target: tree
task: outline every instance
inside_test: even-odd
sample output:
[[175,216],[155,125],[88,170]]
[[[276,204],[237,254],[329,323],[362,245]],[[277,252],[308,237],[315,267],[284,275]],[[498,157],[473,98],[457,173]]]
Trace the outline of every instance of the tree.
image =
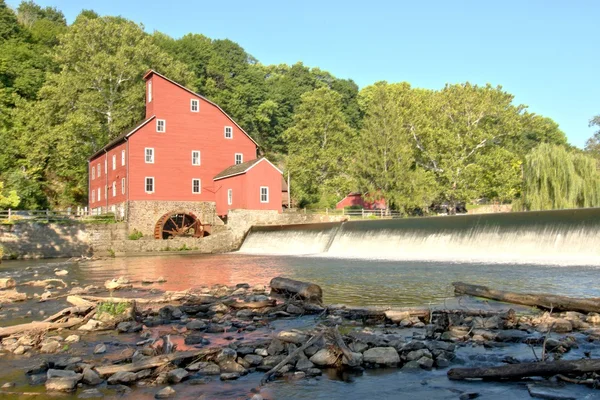
[[292,193],[299,204],[316,204],[329,207],[333,206],[338,199],[346,195],[352,184],[349,177],[344,171],[352,153],[351,148],[354,136],[353,130],[349,127],[342,109],[342,96],[329,88],[320,88],[304,94],[301,98],[301,102],[294,116],[294,123],[283,135],[289,150],[289,154],[287,167],[292,175]]
[[19,26],[17,18],[13,11],[6,5],[5,0],[0,0],[0,42],[8,39],[17,37],[21,35],[21,27]]
[[0,209],[4,209],[17,207],[19,205],[20,199],[17,195],[16,191],[12,190],[7,193],[4,192],[4,183],[0,181]]
[[[596,159],[600,161],[600,130],[598,130],[591,138],[586,141],[585,147],[585,151],[590,155]],[[589,125],[590,127],[595,126],[600,127],[600,114],[591,119]]]
[[547,144],[541,144],[527,156],[524,166],[524,179],[522,200],[516,204],[518,209],[533,210],[542,210],[600,206],[600,176],[594,159],[578,152],[569,152],[564,147]]
[[414,93],[408,83],[392,84],[381,82],[362,90],[360,95],[363,106],[364,118],[354,161],[348,166],[355,174],[359,191],[373,198],[385,198],[387,204],[396,209],[407,211],[429,207],[435,196],[433,174],[416,164],[415,154],[410,134],[406,127],[415,111],[412,97]]

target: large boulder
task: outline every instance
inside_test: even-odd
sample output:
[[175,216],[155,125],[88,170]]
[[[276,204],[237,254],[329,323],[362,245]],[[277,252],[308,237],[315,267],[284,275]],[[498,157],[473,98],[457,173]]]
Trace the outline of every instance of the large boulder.
[[396,366],[400,362],[400,358],[398,353],[395,348],[391,347],[376,347],[368,350],[363,353],[364,361],[366,363],[376,364],[388,366]]
[[316,352],[309,360],[315,365],[324,367],[327,366],[333,366],[337,361],[339,357],[339,354],[331,349],[327,348],[323,348]]

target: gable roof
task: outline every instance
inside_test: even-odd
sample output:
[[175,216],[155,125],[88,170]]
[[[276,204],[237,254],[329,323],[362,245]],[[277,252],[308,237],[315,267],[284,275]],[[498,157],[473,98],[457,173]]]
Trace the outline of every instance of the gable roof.
[[154,70],[149,70],[145,75],[144,73],[143,79],[147,80],[150,75],[154,74],[158,76],[175,85],[191,94],[200,98],[219,109],[230,121],[234,124],[258,147],[260,147],[260,145],[231,117],[217,104],[213,102],[205,97],[191,90],[159,73]]
[[156,117],[153,115],[144,121],[140,123],[135,127],[133,129],[129,129],[125,131],[118,136],[88,158],[89,161],[95,158],[106,150],[120,143],[137,131],[147,124]]
[[268,163],[281,174],[283,174],[281,170],[280,170],[268,160],[264,157],[256,159],[252,160],[239,164],[231,166],[222,171],[213,178],[215,181],[238,175],[245,174],[255,166],[264,160]]

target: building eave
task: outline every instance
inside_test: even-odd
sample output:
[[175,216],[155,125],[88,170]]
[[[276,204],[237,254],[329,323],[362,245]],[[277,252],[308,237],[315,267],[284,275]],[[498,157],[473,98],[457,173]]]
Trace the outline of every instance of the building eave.
[[109,149],[123,142],[128,138],[156,117],[153,115],[138,125],[130,131],[128,133],[119,135],[116,139],[114,139],[104,146],[99,150],[89,157],[88,162],[97,157]]

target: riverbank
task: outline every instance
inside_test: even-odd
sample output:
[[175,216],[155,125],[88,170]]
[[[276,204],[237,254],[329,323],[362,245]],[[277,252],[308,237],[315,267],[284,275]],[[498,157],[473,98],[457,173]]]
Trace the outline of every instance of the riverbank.
[[[548,336],[554,350],[549,352],[553,358],[575,359],[598,354],[599,348],[592,330],[596,321],[583,319],[578,315],[542,315],[524,307],[514,307],[516,314],[508,312],[511,305],[467,299],[447,301],[445,305],[427,306],[394,314],[389,311],[332,305],[322,307],[272,296],[269,288],[259,283],[203,286],[199,281],[193,290],[168,292],[169,278],[158,279],[156,270],[145,279],[128,276],[110,285],[112,293],[106,292],[104,283],[100,285],[76,284],[76,266],[64,263],[33,267],[17,277],[17,290],[31,298],[22,303],[3,304],[4,326],[45,319],[67,306],[66,295],[107,299],[138,298],[136,320],[108,321],[91,317],[83,326],[90,325],[90,319],[102,322],[90,331],[78,329],[48,332],[33,345],[9,339],[3,340],[2,370],[17,369],[21,374],[10,373],[2,376],[3,381],[13,382],[16,386],[3,388],[4,392],[45,391],[42,376],[68,374],[67,381],[84,379],[86,368],[96,372],[103,381],[96,386],[85,383],[70,396],[114,396],[130,390],[139,398],[151,398],[168,385],[180,396],[197,396],[200,392],[212,398],[289,398],[300,393],[315,393],[315,398],[337,398],[331,391],[331,379],[366,383],[372,379],[375,383],[392,375],[409,387],[417,382],[428,382],[416,390],[432,398],[473,393],[485,395],[513,392],[527,396],[527,387],[519,384],[471,384],[449,381],[445,375],[449,368],[459,366],[486,366],[531,361],[542,354],[544,337]],[[309,339],[325,331],[326,342],[303,354],[319,371],[298,368],[298,358],[273,382],[260,386],[265,371]],[[178,351],[191,352],[170,368],[155,366],[116,377],[109,383],[115,369],[155,357],[157,349],[163,349],[164,336]],[[335,368],[338,361],[343,362],[345,354],[334,351],[335,361],[331,364],[332,331],[336,326],[350,352],[362,355],[361,368]],[[549,318],[572,319],[570,332],[547,331]],[[384,387],[371,387],[371,392],[391,396],[389,379]],[[584,387],[574,386],[568,388],[569,393],[595,394]],[[49,279],[48,274],[59,280],[39,286],[23,283]],[[223,378],[238,378],[223,384],[220,373],[235,374]],[[313,357],[321,351],[324,365],[319,365]],[[14,353],[19,347],[32,346],[20,355]],[[359,398],[346,391],[345,398]],[[478,315],[471,315],[474,310],[482,310]],[[90,313],[81,310],[83,319]],[[381,362],[374,362],[374,352]],[[49,363],[39,363],[40,356]],[[194,360],[205,364],[193,366]],[[102,368],[109,368],[109,373],[104,374]],[[344,391],[349,387],[335,389]]]

